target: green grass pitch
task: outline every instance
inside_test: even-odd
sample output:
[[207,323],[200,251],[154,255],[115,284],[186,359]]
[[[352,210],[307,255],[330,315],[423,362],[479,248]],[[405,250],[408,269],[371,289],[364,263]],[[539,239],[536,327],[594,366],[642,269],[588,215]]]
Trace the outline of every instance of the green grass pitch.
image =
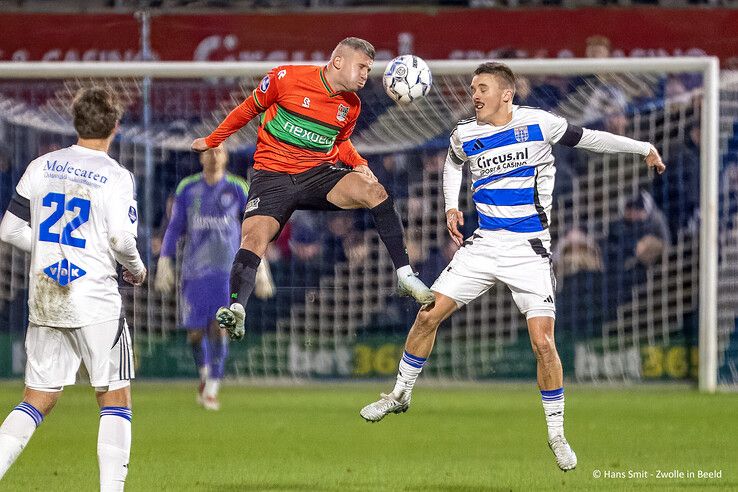
[[[603,388],[568,385],[566,396],[566,435],[579,457],[577,470],[567,473],[559,471],[546,444],[544,418],[536,385],[464,385],[436,388],[417,386],[409,413],[390,416],[378,424],[365,423],[357,412],[389,384],[339,384],[286,387],[225,386],[222,391],[222,411],[210,413],[194,405],[194,383],[134,383],[132,458],[127,483],[128,491],[201,490],[369,491],[386,490],[450,491],[545,490],[684,490],[692,488],[738,491],[738,394],[702,395],[684,387],[642,386],[631,389]],[[98,415],[91,388],[69,387],[52,414],[47,418],[0,485],[1,490],[83,491],[97,488],[96,438]],[[22,387],[19,382],[0,383],[0,410],[3,416],[19,401]],[[720,478],[697,478],[698,472],[720,471]],[[658,478],[657,471],[681,474],[685,477]],[[631,475],[637,472],[647,474],[640,479]]]

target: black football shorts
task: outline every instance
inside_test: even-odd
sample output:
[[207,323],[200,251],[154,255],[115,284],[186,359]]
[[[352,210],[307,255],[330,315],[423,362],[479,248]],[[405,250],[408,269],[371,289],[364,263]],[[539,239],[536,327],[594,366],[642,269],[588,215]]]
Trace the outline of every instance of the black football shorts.
[[280,223],[280,232],[295,210],[328,210],[335,211],[340,209],[327,200],[327,195],[340,180],[354,170],[342,164],[324,163],[298,174],[292,174],[262,170],[254,170],[251,178],[248,201],[244,214],[244,219],[254,216],[271,216]]

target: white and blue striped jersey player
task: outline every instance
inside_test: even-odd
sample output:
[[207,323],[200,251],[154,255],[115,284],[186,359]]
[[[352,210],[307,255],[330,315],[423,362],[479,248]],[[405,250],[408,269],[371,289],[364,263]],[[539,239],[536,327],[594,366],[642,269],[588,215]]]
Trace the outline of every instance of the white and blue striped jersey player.
[[555,281],[551,267],[549,226],[551,222],[552,197],[555,175],[552,145],[559,144],[601,152],[626,152],[648,155],[652,145],[624,137],[569,125],[565,119],[540,109],[513,105],[511,119],[506,125],[479,124],[475,118],[461,120],[451,133],[449,150],[444,169],[444,194],[446,211],[457,209],[464,162],[468,163],[472,178],[472,196],[479,219],[479,227],[457,252],[451,262],[432,286],[432,290],[455,300],[458,306],[467,304],[488,290],[499,280],[509,286],[519,310],[529,319],[538,316],[555,317]]

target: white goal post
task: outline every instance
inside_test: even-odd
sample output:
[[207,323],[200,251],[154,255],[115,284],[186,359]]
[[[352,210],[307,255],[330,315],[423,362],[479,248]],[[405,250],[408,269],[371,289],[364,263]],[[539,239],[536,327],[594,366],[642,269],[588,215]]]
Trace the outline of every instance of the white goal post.
[[[704,94],[701,109],[701,139],[699,259],[699,389],[710,393],[717,389],[717,350],[718,217],[719,127],[719,59],[712,57],[659,57],[655,58],[585,59],[560,59],[504,60],[516,73],[531,75],[568,75],[624,72],[658,74],[697,72],[702,74]],[[114,78],[119,77],[154,78],[183,78],[260,76],[280,62],[0,62],[0,79]],[[476,60],[455,61],[445,60],[428,61],[434,76],[449,74],[472,73],[480,61]],[[377,61],[377,66],[370,76],[381,76],[384,61]]]

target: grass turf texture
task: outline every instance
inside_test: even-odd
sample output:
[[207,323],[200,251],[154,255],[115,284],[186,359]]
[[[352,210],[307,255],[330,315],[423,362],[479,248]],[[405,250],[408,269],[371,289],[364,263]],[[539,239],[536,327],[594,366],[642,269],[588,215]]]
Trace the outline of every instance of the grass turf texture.
[[[267,388],[226,385],[222,391],[222,411],[210,413],[194,405],[195,383],[134,383],[133,448],[126,490],[284,490],[335,491],[414,490],[437,491],[517,490],[680,490],[692,488],[738,490],[738,417],[738,394],[704,395],[683,387],[646,386],[626,389],[567,386],[566,435],[580,458],[575,472],[560,472],[547,445],[544,419],[538,391],[534,385],[487,385],[439,388],[417,387],[409,413],[389,416],[379,423],[369,425],[357,413],[388,384],[336,385]],[[67,388],[56,408],[37,431],[26,449],[0,484],[1,490],[96,490],[97,482],[96,440],[98,416],[92,389],[79,386]],[[0,382],[0,419],[20,400],[22,385]],[[721,470],[722,479],[656,478],[657,470],[687,472]],[[594,478],[595,470],[625,473],[626,478]],[[647,478],[627,478],[628,470],[654,474]]]

